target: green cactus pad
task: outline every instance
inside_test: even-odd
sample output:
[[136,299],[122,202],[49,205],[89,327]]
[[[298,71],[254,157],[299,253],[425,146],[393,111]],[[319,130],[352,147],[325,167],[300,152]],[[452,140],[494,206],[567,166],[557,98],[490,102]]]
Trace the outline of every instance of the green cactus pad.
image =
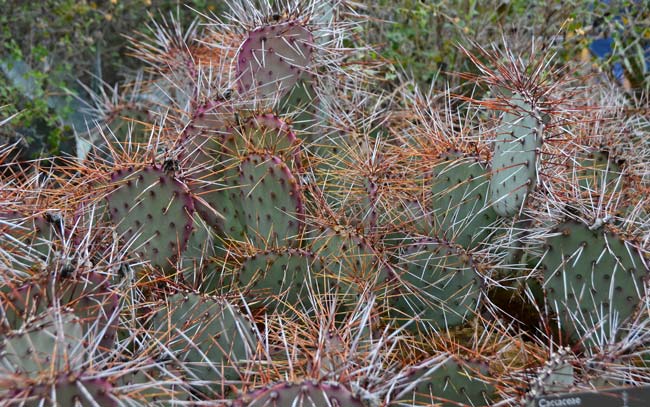
[[84,332],[92,337],[101,336],[100,341],[102,346],[110,347],[115,335],[116,315],[119,302],[117,294],[111,291],[108,281],[105,277],[93,272],[89,272],[82,275],[60,276],[55,283],[53,276],[43,276],[16,283],[7,281],[0,291],[0,333],[4,330],[15,330],[20,328],[25,320],[38,315],[48,308],[56,305],[72,309],[84,326]]
[[0,257],[0,270],[6,269],[13,274],[31,273],[45,267],[54,252],[59,250],[61,243],[61,239],[67,233],[61,216],[54,212],[32,217],[26,216],[17,211],[0,211],[0,237],[2,242],[0,246],[2,253]]
[[405,322],[415,319],[417,323],[409,326],[413,329],[433,329],[442,330],[460,325],[473,316],[478,308],[482,290],[482,281],[476,270],[471,256],[461,248],[439,240],[429,238],[419,240],[404,247],[399,259],[400,264],[404,272],[396,278],[396,290],[391,297],[392,306],[388,313],[399,322]]
[[504,113],[495,142],[491,165],[493,172],[489,190],[489,197],[497,214],[506,217],[511,217],[519,213],[528,195],[535,188],[537,181],[537,165],[539,150],[543,144],[542,129],[537,111],[520,97],[516,96],[510,102],[517,111]]
[[128,246],[130,251],[135,253],[143,260],[148,260],[150,264],[168,271],[173,269],[172,264],[176,262],[185,249],[188,240],[192,233],[194,206],[193,199],[185,185],[166,173],[163,169],[157,166],[151,166],[138,170],[133,168],[119,169],[111,175],[112,191],[106,198],[111,219],[117,231]]
[[352,394],[352,392],[342,385],[335,382],[320,382],[307,380],[302,382],[294,383],[288,382],[276,383],[243,395],[227,406],[234,407],[325,407],[342,406],[349,407],[365,407],[360,399]]
[[211,279],[213,273],[206,277],[207,268],[210,264],[210,258],[216,254],[215,245],[210,228],[199,215],[198,211],[194,215],[194,220],[192,233],[189,238],[181,260],[181,266],[183,278],[183,282],[194,289],[198,289],[204,285],[213,286]]
[[240,132],[233,137],[229,138],[229,142],[224,144],[225,154],[236,155],[244,154],[250,151],[264,151],[268,153],[279,157],[288,162],[297,156],[299,144],[296,136],[286,121],[273,114],[260,114],[252,117],[240,124],[236,131]]
[[256,247],[264,248],[269,247],[290,247],[298,244],[303,225],[304,210],[302,193],[296,179],[287,166],[279,157],[266,154],[251,154],[243,158],[239,167],[241,190],[241,203],[245,216],[244,220],[247,226],[247,235]]
[[587,225],[574,221],[567,221],[557,226],[554,236],[548,238],[545,245],[546,251],[541,262],[547,299],[552,310],[558,314],[561,325],[575,339],[583,338],[586,346],[597,345],[596,338],[611,338],[629,317],[634,314],[644,294],[644,285],[648,271],[645,266],[644,260],[636,250],[613,232],[602,228],[591,230]]
[[7,333],[4,339],[0,361],[0,371],[18,374],[33,378],[36,378],[44,372],[51,371],[64,371],[73,370],[80,367],[84,364],[87,355],[82,345],[84,337],[82,323],[77,317],[70,313],[63,313],[55,312],[55,309],[49,309],[47,313],[36,319],[32,320],[20,329]]
[[186,376],[189,381],[200,381],[205,382],[197,387],[202,392],[208,395],[218,391],[225,379],[236,380],[243,376],[243,369],[256,352],[257,342],[252,325],[235,307],[224,300],[191,293],[179,293],[168,298],[166,303],[162,305],[153,317],[153,334],[157,342],[182,361],[187,371]]
[[228,134],[234,114],[230,105],[221,100],[214,100],[197,107],[194,112],[181,137],[180,143],[183,147],[180,158],[183,166],[190,169],[197,167],[204,169],[192,176],[196,178],[201,178],[209,172],[213,165],[223,160],[222,154],[222,139]]
[[199,189],[194,190],[197,202],[196,208],[202,219],[209,225],[219,231],[222,236],[238,241],[244,241],[246,235],[245,214],[241,204],[241,189],[238,166],[231,164],[222,171],[220,179],[213,184],[204,185]]
[[433,178],[432,195],[433,209],[432,213],[437,234],[470,250],[486,240],[490,234],[489,227],[497,220],[497,214],[490,205],[487,199],[490,182],[488,178],[489,170],[478,158],[464,156],[459,152],[451,151],[441,155],[439,163],[433,168]]
[[[300,79],[282,99],[279,106],[279,111],[291,118],[293,127],[300,131],[305,131],[310,129],[318,120],[318,110],[317,106],[318,100],[313,81]],[[313,137],[310,132],[305,134],[308,142],[314,142]]]
[[248,33],[248,37],[240,47],[237,57],[237,74],[240,93],[250,92],[259,99],[269,99],[272,105],[276,105],[282,96],[295,86],[298,80],[309,75],[307,71],[312,63],[313,37],[312,33],[297,21],[288,21],[277,24],[262,26]]
[[[24,386],[15,386],[4,400],[11,401],[8,405],[30,407],[53,406],[112,407],[120,405],[117,400],[112,394],[112,385],[107,379],[78,377],[74,374],[61,373],[51,379]],[[0,398],[3,394],[0,390]]]
[[179,401],[190,401],[192,397],[191,393],[186,389],[176,383],[179,373],[170,363],[160,367],[152,367],[130,372],[120,377],[115,382],[113,393],[118,396],[125,395],[140,402],[144,402],[146,406],[153,405],[157,406],[162,405],[167,406]]
[[388,276],[386,269],[382,266],[381,259],[368,241],[362,236],[344,227],[338,226],[333,226],[308,237],[306,240],[310,242],[309,249],[322,259],[324,267],[322,276],[317,276],[317,280],[323,280],[325,284],[321,284],[321,290],[328,291],[335,287],[339,294],[352,295],[352,299],[367,287],[378,288],[387,282]]
[[482,363],[465,361],[455,358],[451,358],[430,373],[431,369],[413,370],[414,380],[418,379],[422,380],[415,388],[408,399],[399,400],[396,404],[400,406],[409,406],[418,407],[423,406],[462,407],[486,407],[492,405],[492,398],[497,389],[485,379],[489,377],[488,367]]
[[245,257],[238,271],[238,283],[243,289],[247,297],[281,299],[282,303],[296,305],[302,298],[305,290],[304,286],[307,282],[306,278],[310,275],[316,275],[322,272],[323,266],[323,260],[308,251],[298,249],[283,248],[261,251],[249,256]]

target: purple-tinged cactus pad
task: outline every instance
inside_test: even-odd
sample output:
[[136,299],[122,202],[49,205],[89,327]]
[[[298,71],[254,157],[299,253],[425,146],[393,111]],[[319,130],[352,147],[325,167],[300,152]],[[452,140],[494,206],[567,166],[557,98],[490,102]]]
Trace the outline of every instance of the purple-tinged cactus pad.
[[169,271],[171,264],[176,262],[184,250],[192,231],[193,224],[194,202],[186,186],[168,174],[158,166],[152,166],[137,170],[130,168],[118,170],[111,175],[112,191],[106,198],[111,219],[129,251],[136,254],[143,260],[148,260],[150,264]]
[[344,386],[336,382],[319,382],[310,380],[306,380],[298,383],[286,382],[276,383],[243,395],[228,405],[232,407],[331,407],[337,406],[342,407],[364,407],[364,403],[348,389]]
[[309,76],[307,70],[311,68],[313,47],[313,35],[308,29],[296,21],[288,21],[279,24],[262,26],[248,33],[248,37],[240,47],[237,57],[237,73],[239,81],[239,89],[241,93],[251,93],[257,99],[269,99],[274,104],[293,87],[299,80]]
[[244,210],[248,237],[258,247],[290,247],[299,244],[299,237],[303,227],[304,210],[302,193],[298,182],[286,164],[279,157],[267,154],[251,154],[243,158],[239,167],[241,190],[241,204]]

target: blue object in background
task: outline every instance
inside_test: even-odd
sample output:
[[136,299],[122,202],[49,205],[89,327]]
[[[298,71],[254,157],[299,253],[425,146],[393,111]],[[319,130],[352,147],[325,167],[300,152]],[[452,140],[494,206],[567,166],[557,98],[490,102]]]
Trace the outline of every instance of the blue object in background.
[[[590,51],[596,56],[601,59],[609,57],[612,52],[613,40],[610,36],[607,38],[602,38],[593,40],[589,47]],[[613,67],[612,72],[617,81],[621,82],[623,81],[624,71],[622,64],[620,62],[616,62]]]

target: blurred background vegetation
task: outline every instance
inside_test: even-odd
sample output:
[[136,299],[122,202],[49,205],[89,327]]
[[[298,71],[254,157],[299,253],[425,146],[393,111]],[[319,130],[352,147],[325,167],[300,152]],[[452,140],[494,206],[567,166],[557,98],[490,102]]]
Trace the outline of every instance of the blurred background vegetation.
[[[474,51],[477,45],[505,44],[515,52],[529,53],[532,38],[541,49],[556,53],[555,62],[598,75],[625,89],[630,98],[647,102],[650,80],[647,75],[650,64],[650,1],[619,1],[570,0],[562,1],[499,0],[360,0],[346,4],[367,16],[356,38],[377,50],[370,58],[388,60],[380,72],[388,88],[394,87],[400,79],[408,78],[425,88],[433,82],[454,87],[461,83],[455,72],[470,72],[473,68],[458,46]],[[80,83],[98,92],[104,83],[112,86],[135,76],[142,67],[141,62],[129,56],[125,35],[148,31],[147,24],[153,17],[173,13],[187,27],[197,15],[189,8],[219,14],[225,9],[225,1],[192,0],[108,0],[104,1],[50,0],[31,2],[20,0],[0,0],[0,118],[0,122],[15,114],[8,125],[0,127],[0,143],[17,142],[22,146],[22,159],[66,153],[74,155],[74,129],[85,126],[82,103],[68,93],[73,92],[83,99],[85,95]]]

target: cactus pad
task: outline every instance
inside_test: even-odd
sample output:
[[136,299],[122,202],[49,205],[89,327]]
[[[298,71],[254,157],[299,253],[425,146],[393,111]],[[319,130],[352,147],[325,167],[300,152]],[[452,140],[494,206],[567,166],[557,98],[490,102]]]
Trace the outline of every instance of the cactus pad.
[[453,358],[451,358],[432,372],[424,371],[414,371],[415,378],[422,380],[413,391],[411,399],[401,401],[395,404],[406,406],[434,406],[449,407],[470,406],[475,407],[492,405],[491,398],[496,392],[494,386],[484,379],[489,376],[487,365],[476,362],[469,362]]
[[309,30],[296,21],[288,21],[277,24],[263,26],[249,32],[247,38],[240,48],[237,57],[237,74],[240,93],[251,92],[260,99],[270,99],[273,105],[279,102],[280,98],[296,85],[299,79],[306,77],[311,64],[313,45],[313,36]]
[[92,336],[100,335],[102,345],[109,346],[114,338],[116,321],[115,314],[119,304],[118,296],[111,291],[106,278],[94,272],[89,272],[82,275],[66,276],[60,276],[55,283],[53,276],[43,276],[16,283],[7,281],[0,292],[0,319],[2,323],[1,332],[5,329],[14,330],[19,329],[24,321],[33,316],[37,316],[48,308],[57,305],[72,309],[79,318],[84,327],[84,332],[88,333],[92,330]]
[[575,175],[577,176],[577,182],[582,192],[588,192],[588,198],[592,198],[597,195],[604,194],[611,194],[621,190],[623,186],[623,180],[618,179],[623,177],[624,172],[620,165],[611,157],[608,151],[604,150],[597,150],[591,152],[585,157],[581,159]]
[[231,407],[264,407],[268,406],[281,407],[329,407],[333,406],[358,407],[363,407],[364,405],[361,400],[353,395],[349,390],[339,383],[333,382],[320,382],[307,380],[302,382],[296,383],[286,382],[273,384],[261,389],[243,395],[230,404]]
[[[586,225],[573,221],[566,221],[555,229],[556,234],[546,240],[546,250],[541,263],[545,281],[544,285],[550,307],[557,313],[562,327],[576,339],[587,335],[591,338],[601,337],[601,333],[608,339],[635,312],[644,294],[644,286],[647,273],[644,260],[636,250],[630,246],[616,234],[603,228],[592,230]],[[587,339],[585,343],[588,347],[595,343]]]
[[298,182],[285,163],[279,157],[266,154],[251,154],[243,158],[239,167],[241,188],[241,203],[245,216],[244,220],[248,228],[247,232],[249,239],[255,243],[256,247],[285,246],[293,246],[299,241],[298,237],[302,229],[304,212],[302,195]]
[[112,391],[112,385],[107,379],[78,377],[74,374],[60,373],[54,378],[33,384],[25,385],[25,387],[15,386],[4,400],[11,401],[10,405],[29,407],[52,406],[114,407],[119,405],[117,399],[111,395]]
[[2,348],[2,356],[0,360],[0,370],[29,377],[36,378],[44,371],[65,371],[78,368],[84,364],[86,355],[82,346],[84,336],[81,321],[71,313],[59,313],[51,309],[46,313],[38,318],[31,321],[18,330],[7,333]]
[[321,286],[321,290],[330,291],[333,287],[340,294],[355,296],[369,287],[374,290],[387,282],[388,276],[386,269],[382,266],[381,259],[372,246],[364,237],[345,227],[337,225],[327,228],[313,236],[309,236],[310,243],[310,250],[322,259],[324,267],[323,276],[317,276],[319,281],[323,280],[325,284]]
[[[155,338],[179,359],[183,361],[190,381],[199,380],[205,383],[221,384],[224,379],[236,380],[242,376],[242,369],[255,353],[257,344],[256,338],[252,332],[252,325],[235,307],[224,300],[191,293],[179,293],[168,298],[167,303],[162,305],[154,317],[153,325]],[[207,394],[211,393],[210,385],[202,384],[200,389]]]
[[138,170],[131,168],[117,170],[111,175],[112,189],[107,199],[111,220],[131,251],[136,253],[144,260],[149,260],[151,265],[170,270],[170,263],[175,263],[183,251],[192,232],[194,205],[193,200],[185,185],[166,173],[161,167],[151,166]]
[[420,323],[410,326],[415,329],[432,327],[443,330],[459,325],[474,315],[478,307],[482,289],[481,279],[475,268],[472,259],[469,254],[460,248],[439,240],[429,238],[418,241],[405,247],[399,261],[404,272],[397,279],[396,293],[391,297],[397,321],[415,319]]
[[535,188],[537,181],[537,165],[539,150],[543,144],[542,129],[537,111],[520,97],[515,97],[511,102],[517,111],[505,113],[501,122],[495,142],[492,164],[493,174],[489,190],[489,197],[497,214],[506,217],[511,217],[519,213],[529,193]]
[[306,279],[310,275],[315,275],[322,272],[323,266],[323,260],[308,251],[297,249],[288,249],[284,248],[261,251],[249,256],[244,259],[238,272],[238,282],[247,292],[255,297],[267,298],[271,297],[280,298],[282,302],[294,305],[300,301]]
[[[298,151],[298,142],[296,136],[289,125],[283,120],[277,116],[272,114],[260,114],[250,118],[239,126],[238,130],[241,134],[237,137],[231,138],[230,144],[224,144],[224,150],[232,155],[243,154],[249,151],[263,151],[281,157],[288,162]],[[246,141],[246,145],[240,145],[233,149],[234,140],[239,140],[238,145]]]
[[[291,116],[293,127],[301,131],[309,130],[311,126],[315,124],[318,119],[318,112],[317,105],[318,101],[316,92],[313,81],[300,79],[281,100],[279,109],[282,113]],[[313,137],[309,137],[308,141],[313,141]]]
[[0,255],[0,270],[7,269],[12,273],[26,273],[31,274],[29,270],[39,269],[45,266],[48,260],[54,252],[59,250],[61,243],[61,239],[66,233],[65,226],[59,214],[48,212],[42,215],[29,218],[17,211],[0,212],[0,233],[1,241],[0,250],[11,255]]
[[459,152],[452,151],[444,154],[440,157],[440,162],[433,168],[433,180],[432,193],[433,209],[432,214],[435,220],[436,229],[439,235],[464,247],[469,250],[482,242],[489,236],[489,226],[496,221],[497,215],[487,200],[489,183],[487,167],[478,158],[462,156]]

